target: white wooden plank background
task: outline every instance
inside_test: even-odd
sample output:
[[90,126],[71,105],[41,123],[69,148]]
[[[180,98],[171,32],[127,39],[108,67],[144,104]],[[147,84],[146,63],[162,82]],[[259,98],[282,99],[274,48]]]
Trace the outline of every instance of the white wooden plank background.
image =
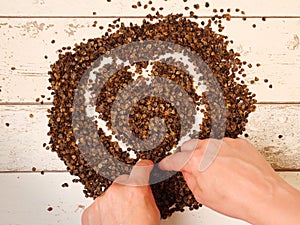
[[[58,158],[56,154],[46,150],[42,147],[43,143],[48,143],[49,139],[47,135],[48,128],[47,126],[48,122],[46,109],[51,106],[27,105],[0,105],[0,129],[3,133],[0,137],[0,171],[30,171],[33,166],[40,170],[65,170],[65,166]],[[296,104],[261,104],[257,106],[257,111],[250,115],[249,122],[247,126],[247,134],[249,134],[249,139],[266,157],[275,169],[284,170],[296,170],[300,168],[300,143],[294,140],[300,140],[300,113],[300,105]],[[31,113],[35,116],[32,118],[28,117]],[[5,123],[9,123],[10,127],[6,127]],[[278,135],[283,135],[283,138],[279,139]]]
[[[0,225],[17,224],[27,225],[62,224],[80,224],[80,218],[83,208],[91,204],[91,199],[85,199],[82,193],[82,184],[72,184],[73,177],[64,171],[64,165],[53,153],[43,150],[42,144],[48,141],[47,130],[46,106],[35,105],[35,99],[42,94],[50,95],[47,91],[47,72],[50,64],[57,59],[57,49],[79,42],[84,38],[98,37],[104,32],[91,26],[96,19],[99,25],[106,26],[113,18],[122,17],[125,24],[131,21],[140,23],[143,16],[151,11],[134,10],[130,7],[135,1],[112,0],[112,4],[102,0],[10,0],[12,1],[0,0],[0,152]],[[213,15],[212,8],[239,8],[246,11],[247,21],[242,21],[240,13],[233,13],[234,19],[226,24],[225,34],[234,40],[233,48],[242,53],[242,58],[254,64],[261,63],[261,67],[246,70],[249,75],[248,82],[254,77],[268,78],[273,85],[273,89],[268,89],[266,84],[260,81],[250,89],[257,93],[259,103],[257,112],[251,115],[247,129],[249,139],[264,155],[275,169],[300,171],[300,138],[299,134],[300,122],[300,77],[300,0],[294,0],[218,0],[210,1],[211,8],[205,9],[204,5],[205,1],[189,0],[190,8],[196,3],[200,3],[199,14],[205,18]],[[220,225],[241,225],[246,223],[222,216],[206,208],[191,212],[178,213],[162,223],[164,225],[201,224]],[[153,0],[155,8],[164,7],[164,12],[184,12],[187,16],[190,12],[183,10],[187,3],[175,0],[164,1],[160,0]],[[281,177],[300,190],[300,172],[280,172]],[[39,170],[53,171],[44,174],[29,172],[34,165]],[[71,187],[65,189],[60,186],[67,181]],[[46,211],[49,206],[54,207],[52,212]],[[263,22],[260,17],[266,17],[267,21]],[[255,22],[258,28],[251,28]],[[29,118],[30,113],[34,114],[34,118]],[[56,40],[55,44],[50,43],[52,39]],[[282,139],[277,138],[279,134],[283,135]],[[48,55],[48,60],[44,59],[44,55]],[[13,72],[10,67],[17,67]],[[4,126],[8,121],[9,127]],[[95,11],[97,15],[91,15]]]
[[[123,0],[112,0],[111,4],[104,0],[91,0],[87,1],[75,0],[66,0],[62,1],[58,0],[14,0],[8,1],[2,0],[3,2],[0,9],[0,16],[30,16],[52,16],[92,16],[92,12],[97,12],[97,16],[104,16],[108,17],[115,16],[124,16],[145,16],[145,14],[152,12],[148,6],[148,11],[141,9],[135,10],[130,7],[139,0],[121,1]],[[234,9],[239,8],[247,13],[248,16],[279,16],[283,17],[290,16],[299,16],[300,4],[298,0],[288,0],[284,1],[280,0],[216,0],[210,1],[188,0],[188,3],[185,3],[181,0],[169,0],[166,2],[163,0],[153,0],[153,4],[156,8],[163,7],[166,9],[162,12],[169,13],[184,13],[184,7],[188,4],[192,10],[194,4],[199,3],[200,5],[200,10],[198,10],[203,16],[212,15],[212,8],[230,8]],[[210,2],[210,8],[206,9],[204,6],[206,2]],[[142,4],[149,1],[141,0]]]
[[[68,173],[46,173],[42,175],[38,173],[10,173],[6,174],[0,174],[1,191],[0,192],[0,212],[1,216],[0,225],[6,225],[10,224],[15,225],[19,224],[38,225],[79,225],[81,214],[84,208],[91,204],[92,200],[84,198],[81,184],[74,184],[71,182],[72,178]],[[206,224],[213,225],[246,225],[247,223],[220,215],[207,208],[203,207],[196,211],[189,211],[187,210],[183,213],[175,213],[169,220],[162,221],[161,225],[185,225],[183,224],[196,225]],[[282,172],[280,175],[300,190],[300,173]],[[69,188],[62,188],[61,185],[66,182],[69,184]],[[52,207],[54,211],[47,211],[48,207]]]
[[[104,33],[97,28],[92,27],[94,19],[19,19],[0,19],[0,28],[1,46],[2,50],[0,53],[0,84],[2,91],[0,94],[0,102],[33,102],[37,96],[43,94],[50,95],[46,88],[49,85],[48,80],[47,72],[51,63],[57,60],[57,50],[63,46],[73,45],[75,42],[79,42],[84,38],[97,37]],[[299,78],[300,70],[300,43],[298,39],[300,36],[300,18],[296,19],[272,19],[264,22],[259,19],[251,19],[244,21],[237,19],[226,23],[226,28],[224,33],[234,40],[233,48],[241,52],[242,58],[254,64],[259,63],[263,65],[258,68],[255,66],[251,69],[245,69],[249,77],[245,80],[248,82],[256,76],[261,77],[260,81],[250,87],[257,95],[257,99],[261,102],[295,102],[299,101],[300,86]],[[107,25],[111,20],[109,19],[102,19],[97,23]],[[123,19],[127,24],[131,21],[141,22],[141,19]],[[262,81],[266,78],[270,79],[268,84]],[[269,90],[268,85],[273,84],[273,88]],[[252,28],[253,23],[257,24],[257,28]],[[56,40],[55,44],[51,44],[52,39]],[[43,56],[48,55],[47,61]],[[17,70],[10,70],[14,66]]]

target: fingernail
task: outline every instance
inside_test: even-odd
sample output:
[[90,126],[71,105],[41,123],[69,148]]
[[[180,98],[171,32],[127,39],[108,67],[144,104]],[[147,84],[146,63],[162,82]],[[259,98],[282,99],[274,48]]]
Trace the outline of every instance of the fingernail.
[[150,160],[141,160],[135,164],[137,165],[135,166],[149,166],[155,164]]
[[184,143],[183,144],[181,147],[181,151],[194,151],[197,146],[197,145],[199,141],[198,139],[193,139],[191,140],[190,140]]

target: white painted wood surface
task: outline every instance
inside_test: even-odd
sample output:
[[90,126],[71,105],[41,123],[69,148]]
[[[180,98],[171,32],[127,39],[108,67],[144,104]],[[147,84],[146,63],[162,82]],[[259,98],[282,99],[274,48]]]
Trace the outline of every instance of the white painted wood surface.
[[[1,191],[0,192],[0,225],[15,225],[19,224],[38,225],[79,225],[82,212],[84,208],[91,204],[92,200],[84,198],[82,191],[83,186],[80,184],[75,184],[71,182],[72,176],[67,173],[46,173],[42,175],[38,173],[10,173],[6,174],[0,174]],[[246,225],[247,223],[220,215],[207,208],[203,207],[196,211],[189,211],[188,209],[183,213],[175,213],[169,220],[162,221],[161,225],[182,225],[186,224],[193,225],[242,225]],[[292,185],[296,187],[300,190],[300,173],[286,173],[279,173],[284,178]],[[69,188],[62,188],[61,185],[66,182],[69,184]],[[48,207],[52,207],[54,211],[47,211]]]
[[[64,171],[66,166],[59,160],[55,153],[46,150],[42,147],[43,143],[48,143],[49,139],[47,135],[48,129],[47,125],[48,121],[46,109],[52,106],[26,105],[8,105],[10,106],[0,105],[0,130],[2,135],[0,137],[0,171],[30,171],[33,166],[40,170],[57,170]],[[265,156],[270,163],[277,169],[284,170],[296,170],[300,168],[300,143],[294,140],[300,140],[300,113],[300,105],[296,104],[273,104],[269,105],[261,104],[257,106],[257,111],[250,115],[249,122],[247,126],[247,134],[249,134],[249,139]],[[35,116],[32,118],[28,117],[31,113]],[[278,135],[283,135],[283,138],[279,139]],[[9,123],[9,128],[4,124]]]
[[[284,1],[280,0],[218,0],[208,1],[190,0],[186,3],[181,0],[168,0],[167,2],[163,0],[153,0],[153,5],[149,6],[147,11],[141,9],[135,10],[130,6],[139,0],[126,1],[120,0],[111,0],[111,4],[104,0],[91,0],[87,1],[75,0],[12,0],[8,1],[2,0],[3,2],[0,9],[0,16],[30,16],[28,17],[36,16],[92,16],[92,12],[97,12],[97,16],[104,16],[108,17],[115,16],[143,16],[148,13],[153,12],[149,9],[154,5],[157,9],[160,7],[164,7],[164,13],[184,13],[188,15],[189,11],[185,12],[184,8],[187,4],[194,12],[193,5],[199,2],[200,6],[200,15],[213,15],[212,10],[214,8],[221,8],[225,9],[229,8],[234,9],[238,8],[245,11],[248,16],[279,16],[283,17],[290,16],[299,16],[300,4],[298,0],[288,0]],[[205,6],[205,2],[210,2],[210,8],[206,9]],[[141,0],[142,3],[146,3],[149,1]],[[236,15],[242,15],[237,13]]]
[[[0,102],[34,102],[35,98],[43,94],[50,95],[50,92],[46,89],[49,84],[47,73],[49,69],[49,65],[57,60],[57,50],[64,46],[72,45],[76,42],[80,42],[84,38],[98,37],[104,33],[97,28],[91,26],[96,19],[79,19],[75,18],[71,19],[6,19],[0,18],[0,34],[1,42],[0,63],[0,74],[2,90],[0,93]],[[232,47],[241,53],[243,58],[254,65],[251,69],[245,68],[248,75],[247,83],[256,76],[262,79],[254,85],[251,85],[251,89],[257,94],[257,99],[261,102],[295,102],[299,101],[300,86],[300,43],[299,39],[300,35],[300,18],[295,19],[271,19],[264,22],[260,19],[250,19],[243,21],[239,18],[226,23],[226,28],[223,33],[228,35],[230,39],[234,40]],[[107,26],[112,19],[100,19],[97,26],[103,25]],[[140,23],[142,19],[123,19],[126,24],[132,21]],[[268,84],[264,83],[265,77],[269,80]],[[257,24],[257,28],[252,28],[253,23]],[[262,64],[262,66],[257,68],[256,63]],[[272,89],[267,88],[269,84],[273,85]],[[55,44],[51,44],[51,40],[55,40]],[[10,70],[13,66],[17,70]],[[47,55],[48,59],[43,58]]]
[[[41,225],[50,224],[73,225],[80,224],[80,217],[84,207],[91,203],[91,199],[85,199],[82,190],[82,185],[70,182],[74,177],[65,172],[65,166],[53,152],[43,150],[42,144],[48,142],[47,130],[46,106],[34,105],[35,99],[42,94],[49,96],[47,76],[48,66],[57,59],[57,50],[63,46],[73,45],[84,38],[99,37],[103,32],[91,26],[96,19],[98,22],[97,26],[109,24],[115,17],[122,17],[125,24],[131,21],[140,23],[146,12],[140,9],[134,10],[130,7],[135,1],[112,0],[112,4],[102,0],[0,0],[0,165],[0,225]],[[259,102],[257,112],[252,114],[247,125],[249,139],[264,155],[277,170],[300,170],[300,117],[300,40],[300,0],[218,0],[210,1],[211,8],[204,8],[205,1],[187,0],[192,10],[195,3],[200,3],[199,14],[203,17],[213,16],[212,8],[239,8],[246,11],[247,21],[242,21],[240,13],[233,13],[235,18],[226,23],[225,33],[234,41],[233,48],[242,53],[242,58],[254,64],[261,63],[262,67],[247,69],[248,81],[257,76],[263,79],[268,77],[274,88],[269,90],[262,80],[250,88],[257,94]],[[220,225],[241,225],[247,223],[222,216],[206,208],[191,212],[177,213],[167,220],[162,222],[163,225],[201,224]],[[190,12],[183,10],[187,3],[176,0],[153,0],[155,8],[164,7],[164,13],[184,12],[187,16]],[[280,172],[281,176],[289,183],[300,190],[300,172]],[[52,171],[44,174],[29,172],[33,166],[40,170]],[[70,187],[62,189],[61,184],[68,182]],[[52,212],[46,211],[49,206],[54,207]],[[267,21],[263,22],[260,17],[266,17]],[[251,28],[255,22],[258,28]],[[28,117],[30,113],[34,114],[33,118]],[[283,135],[282,139],[277,138],[279,134]],[[48,60],[44,59],[44,55],[48,55]],[[11,123],[8,128],[4,123]],[[50,43],[54,38],[55,44]],[[11,67],[17,68],[12,72]]]

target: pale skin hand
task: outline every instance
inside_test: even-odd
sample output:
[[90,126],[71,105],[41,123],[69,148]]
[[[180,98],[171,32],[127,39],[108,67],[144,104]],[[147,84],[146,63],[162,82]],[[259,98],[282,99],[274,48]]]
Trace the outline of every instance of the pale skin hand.
[[138,225],[142,224],[147,225],[160,225],[160,214],[155,202],[150,186],[144,184],[148,184],[149,180],[149,176],[153,168],[153,163],[148,160],[142,160],[135,165],[130,175],[123,175],[117,178],[116,180],[102,196],[98,197],[90,207],[85,210],[82,216],[82,225]]
[[212,209],[228,216],[241,219],[255,225],[291,225],[300,224],[300,192],[289,185],[282,179],[278,175],[254,147],[247,141],[240,139],[234,139],[224,138],[217,157],[211,165],[204,171],[200,172],[199,167],[207,146],[212,147],[216,143],[214,139],[200,140],[192,140],[186,143],[182,147],[182,152],[166,158],[159,164],[160,168],[166,170],[173,170],[182,172],[187,183],[197,200],[206,206]]

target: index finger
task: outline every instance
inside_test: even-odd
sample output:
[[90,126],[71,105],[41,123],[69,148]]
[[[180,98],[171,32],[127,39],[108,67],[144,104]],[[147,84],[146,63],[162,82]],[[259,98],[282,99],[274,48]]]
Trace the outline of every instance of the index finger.
[[175,154],[165,158],[159,164],[159,168],[163,170],[184,171],[189,162],[192,158],[192,156],[197,149],[196,157],[197,158],[193,157],[193,168],[197,167],[200,172],[204,172],[212,163],[216,157],[222,143],[222,140],[212,139],[198,140],[200,139],[193,139],[188,141],[183,144],[181,148],[181,152]]

